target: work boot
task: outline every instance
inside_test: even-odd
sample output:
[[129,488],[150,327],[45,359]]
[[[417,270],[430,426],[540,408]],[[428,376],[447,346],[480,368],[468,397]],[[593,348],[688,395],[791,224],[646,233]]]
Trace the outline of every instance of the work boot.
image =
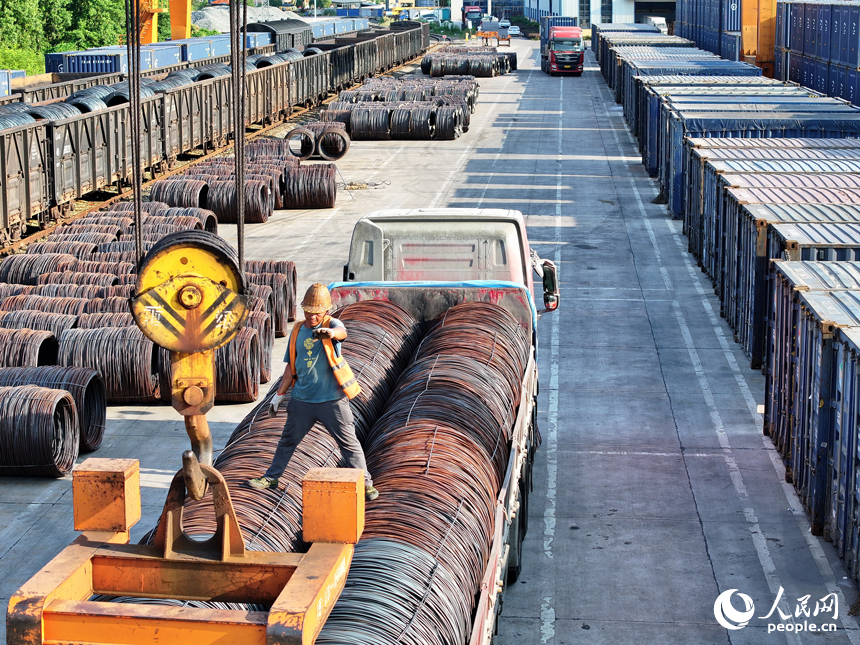
[[270,479],[262,475],[261,477],[248,480],[247,484],[251,487],[259,490],[274,489],[278,487],[279,479]]
[[377,489],[372,485],[366,485],[365,489],[366,499],[370,501],[377,499],[379,497],[379,493]]

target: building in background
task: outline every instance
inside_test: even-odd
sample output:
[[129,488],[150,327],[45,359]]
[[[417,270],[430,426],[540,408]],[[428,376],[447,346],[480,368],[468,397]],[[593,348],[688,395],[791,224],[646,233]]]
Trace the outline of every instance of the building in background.
[[674,22],[676,0],[653,0],[647,1],[625,0],[524,0],[524,15],[531,20],[538,21],[543,16],[568,16],[578,18],[578,25],[587,29],[594,23],[621,23],[644,22],[648,16],[659,16],[664,18],[667,24]]

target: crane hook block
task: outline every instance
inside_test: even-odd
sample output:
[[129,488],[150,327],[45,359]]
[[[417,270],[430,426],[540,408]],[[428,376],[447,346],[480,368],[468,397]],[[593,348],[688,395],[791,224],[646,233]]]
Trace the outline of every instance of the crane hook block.
[[235,252],[224,240],[212,234],[201,231],[183,231],[166,236],[156,244],[142,261],[136,285],[136,295],[130,301],[133,317],[143,333],[155,343],[173,352],[189,354],[212,350],[225,344],[237,334],[248,316],[248,303],[244,293],[246,288],[244,272],[239,268]]

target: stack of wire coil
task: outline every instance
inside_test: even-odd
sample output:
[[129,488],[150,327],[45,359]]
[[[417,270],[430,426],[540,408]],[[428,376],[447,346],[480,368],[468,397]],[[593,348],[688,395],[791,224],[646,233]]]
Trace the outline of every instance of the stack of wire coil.
[[287,133],[285,139],[293,146],[298,145],[298,152],[294,147],[290,147],[293,154],[302,159],[315,157],[331,162],[339,160],[345,156],[349,148],[350,138],[346,130],[346,124],[339,121],[313,121],[305,123]]
[[[527,334],[503,308],[484,303],[469,303],[455,306],[434,322],[402,376],[383,416],[362,439],[369,468],[382,495],[367,510],[362,541],[357,545],[346,586],[316,641],[321,645],[460,644],[467,642],[473,609],[489,554],[493,532],[496,500],[505,471],[520,385],[528,357]],[[476,331],[475,319],[481,319],[481,331]]]
[[463,47],[452,46],[426,54],[421,63],[422,73],[433,77],[470,75],[476,77],[491,77],[510,72],[517,69],[517,57],[516,52],[499,52],[493,47]]

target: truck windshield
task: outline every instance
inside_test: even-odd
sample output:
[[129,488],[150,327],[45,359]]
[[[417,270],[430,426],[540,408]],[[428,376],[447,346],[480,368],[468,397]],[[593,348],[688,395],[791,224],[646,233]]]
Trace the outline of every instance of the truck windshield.
[[552,40],[552,51],[578,51],[582,49],[582,43],[581,39],[563,38],[557,38]]

